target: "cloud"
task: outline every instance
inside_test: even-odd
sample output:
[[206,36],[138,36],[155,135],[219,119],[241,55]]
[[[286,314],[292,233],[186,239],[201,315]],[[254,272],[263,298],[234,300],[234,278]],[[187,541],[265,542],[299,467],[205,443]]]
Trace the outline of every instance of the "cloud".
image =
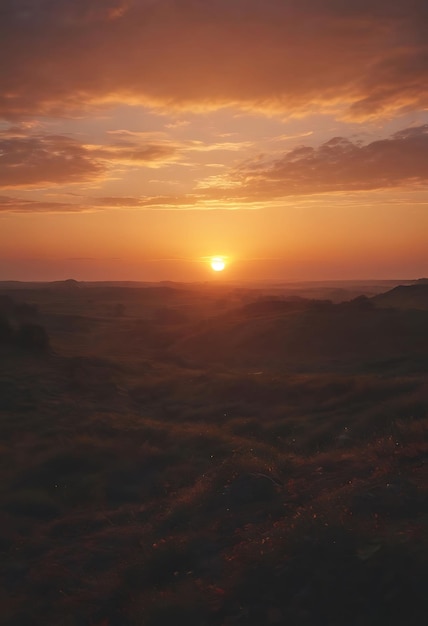
[[94,158],[113,163],[126,163],[132,165],[144,165],[150,167],[159,167],[178,158],[177,151],[178,147],[172,144],[155,144],[139,145],[138,143],[126,142],[121,142],[112,145],[100,146],[88,146],[87,150]]
[[80,144],[64,136],[8,136],[0,138],[0,188],[8,188],[55,183],[73,183],[92,179],[97,177],[105,171],[105,167],[97,161],[91,158],[89,152]]
[[209,143],[196,140],[192,141],[185,142],[181,145],[183,145],[183,149],[187,149],[188,151],[199,152],[227,151],[236,152],[247,149],[253,146],[253,142],[249,141],[227,142],[221,142]]
[[18,22],[26,23],[31,19],[41,23],[47,20],[62,25],[79,25],[87,23],[96,23],[118,19],[125,15],[135,0],[71,0],[57,0],[53,2],[49,0],[3,0],[2,13],[7,17],[14,17]]
[[139,197],[104,197],[88,199],[89,203],[95,206],[105,208],[128,208],[158,209],[195,207],[199,201],[204,199],[194,194],[184,194],[180,195],[143,196]]
[[175,209],[203,208],[197,204],[204,199],[192,194],[177,196],[168,195],[156,196],[126,197],[122,196],[114,197],[82,197],[76,196],[76,202],[57,202],[28,199],[12,196],[0,196],[0,213],[59,213],[82,212],[95,212],[114,209],[127,210],[141,209],[150,210],[166,210]]
[[199,192],[219,197],[246,197],[252,200],[261,198],[270,199],[311,194],[373,190],[406,187],[428,184],[428,125],[398,131],[392,137],[367,144],[354,143],[343,137],[333,138],[317,148],[301,146],[285,153],[281,157],[273,159],[261,156],[245,162],[226,175],[221,175],[209,178],[206,184],[200,183]]
[[24,131],[15,132],[20,129],[11,128],[0,133],[0,189],[58,184],[69,184],[94,180],[106,174],[109,168],[122,163],[141,166],[158,167],[176,158],[177,149],[174,145],[160,144],[146,144],[129,141],[122,141],[109,145],[85,145],[67,136],[35,134],[26,135]]
[[8,196],[0,196],[0,213],[55,213],[78,212],[84,211],[84,207],[78,204],[30,200]]
[[428,104],[428,6],[425,0],[267,0],[109,0],[2,0],[0,28],[4,62],[1,76],[0,116],[11,118],[34,114],[71,115],[92,107],[124,102],[180,109],[197,110],[228,106],[288,113],[346,110],[348,116],[358,119],[404,110],[425,108]]
[[165,125],[165,129],[173,130],[177,129],[184,128],[190,125],[190,122],[186,120],[179,120],[172,122]]
[[[221,172],[197,183],[192,192],[180,194],[93,197],[68,194],[76,200],[70,203],[28,200],[7,196],[0,197],[0,212],[51,212],[121,210],[177,210],[246,209],[259,209],[281,201],[284,205],[310,200],[310,196],[322,194],[343,194],[343,205],[349,202],[354,205],[362,201],[363,192],[378,191],[377,196],[370,195],[369,202],[373,205],[380,196],[382,202],[388,201],[381,192],[390,190],[420,192],[428,187],[428,125],[403,129],[386,139],[377,140],[366,144],[341,137],[335,137],[315,148],[302,145],[279,155],[263,155],[247,160],[225,173]],[[425,195],[423,199],[415,197],[415,203],[426,203]]]

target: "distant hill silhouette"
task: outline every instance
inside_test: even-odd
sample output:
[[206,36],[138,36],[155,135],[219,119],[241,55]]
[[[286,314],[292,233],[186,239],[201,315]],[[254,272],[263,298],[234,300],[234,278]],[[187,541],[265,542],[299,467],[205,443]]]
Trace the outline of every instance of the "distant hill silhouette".
[[70,290],[74,290],[80,288],[80,284],[77,280],[73,279],[65,279],[67,280],[59,281],[55,281],[51,283],[51,287],[52,286],[56,288]]
[[378,307],[387,307],[403,309],[419,309],[428,310],[428,279],[421,279],[412,285],[404,286],[400,285],[385,293],[373,297],[372,300]]

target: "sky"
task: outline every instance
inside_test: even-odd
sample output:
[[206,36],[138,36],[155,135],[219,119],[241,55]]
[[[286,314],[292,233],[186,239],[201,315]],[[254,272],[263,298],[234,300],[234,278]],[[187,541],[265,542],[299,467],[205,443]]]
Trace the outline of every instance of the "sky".
[[[0,280],[136,280],[143,281],[408,279],[428,276],[428,2],[422,0],[122,0],[0,0],[0,244]],[[225,271],[215,276],[208,263],[213,256],[225,257]]]

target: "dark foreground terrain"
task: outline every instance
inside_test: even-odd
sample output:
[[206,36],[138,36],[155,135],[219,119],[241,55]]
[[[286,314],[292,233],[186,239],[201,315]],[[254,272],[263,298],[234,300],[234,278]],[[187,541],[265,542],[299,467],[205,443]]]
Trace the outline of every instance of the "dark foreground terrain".
[[384,294],[332,303],[330,298],[311,300],[296,292],[290,295],[216,286],[93,286],[67,281],[53,285],[4,285],[0,290],[0,623],[5,626],[261,626],[266,625],[338,626],[425,625],[427,612],[428,426],[428,286],[424,281],[395,288]]

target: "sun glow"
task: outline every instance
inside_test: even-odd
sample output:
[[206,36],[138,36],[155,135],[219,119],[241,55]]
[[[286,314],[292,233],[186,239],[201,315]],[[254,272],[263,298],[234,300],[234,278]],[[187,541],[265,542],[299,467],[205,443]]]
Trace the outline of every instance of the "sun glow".
[[219,272],[224,270],[226,266],[225,260],[221,257],[212,257],[210,262],[211,266],[211,267],[214,271]]

